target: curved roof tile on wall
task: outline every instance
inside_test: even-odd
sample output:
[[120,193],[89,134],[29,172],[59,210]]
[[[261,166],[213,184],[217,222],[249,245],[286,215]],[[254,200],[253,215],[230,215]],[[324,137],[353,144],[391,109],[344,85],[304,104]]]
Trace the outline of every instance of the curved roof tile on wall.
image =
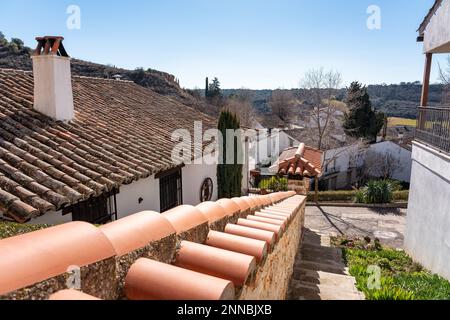
[[[117,255],[121,256],[167,236],[186,231],[208,222],[208,217],[213,220],[227,215],[227,210],[240,215],[240,208],[236,211],[238,199],[233,200],[223,199],[216,202],[206,202],[196,207],[190,206],[179,206],[163,214],[147,211],[136,214],[97,228],[87,223],[73,222],[0,241],[0,269],[9,271],[0,273],[0,295],[5,294],[38,283],[66,272],[69,266],[85,266]],[[238,225],[228,224],[223,232],[209,231],[204,245],[182,240],[175,263],[179,267],[146,259],[138,259],[128,271],[125,281],[125,289],[128,299],[234,299],[234,285],[242,287],[249,275],[255,271],[256,263],[263,261],[277,236],[281,236],[287,222],[287,215],[293,215],[305,197],[293,196],[296,192],[282,192],[269,197],[258,196],[252,197],[257,202],[271,200],[275,197],[281,201],[266,208],[281,208],[286,214],[269,213],[261,215],[248,215],[248,219],[240,219]],[[70,290],[63,290],[51,296],[53,300],[69,299],[78,300],[86,300],[94,298],[78,291]]]
[[182,205],[170,210],[163,213],[162,214],[172,225],[175,229],[177,233],[181,233],[189,230],[195,227],[208,222],[208,218],[198,209],[192,206],[188,205]]
[[201,120],[204,129],[216,128],[216,120],[169,97],[163,96],[131,82],[73,76],[72,81],[75,112],[75,118],[69,123],[57,122],[33,110],[33,88],[34,84],[32,72],[0,69],[0,210],[22,223],[33,217],[97,196],[116,187],[174,167],[172,160],[172,150],[175,143],[171,141],[171,134],[175,129],[184,128],[193,133],[193,122]]
[[240,206],[234,201],[230,199],[220,199],[215,202],[219,205],[225,210],[228,216],[231,216],[240,212],[241,210]]
[[208,201],[210,202],[204,202],[196,206],[197,209],[200,210],[203,215],[208,219],[209,223],[213,223],[227,216],[227,211],[221,206],[215,202],[214,202]]
[[0,274],[0,295],[43,281],[66,272],[70,266],[82,267],[115,256],[116,253],[111,243],[99,229],[89,223],[77,222],[72,222],[53,227],[1,240],[0,245],[0,270],[4,270]]
[[234,299],[235,292],[233,283],[226,280],[170,265],[165,264],[147,259],[140,259],[132,265],[127,275],[125,283],[125,289],[127,297],[132,300],[225,300],[230,300]]
[[176,233],[176,231],[170,222],[165,217],[158,213],[150,211],[144,211],[118,220],[104,225],[99,228],[102,231],[112,244],[118,256],[126,254],[138,249],[142,248],[151,242],[159,240]]

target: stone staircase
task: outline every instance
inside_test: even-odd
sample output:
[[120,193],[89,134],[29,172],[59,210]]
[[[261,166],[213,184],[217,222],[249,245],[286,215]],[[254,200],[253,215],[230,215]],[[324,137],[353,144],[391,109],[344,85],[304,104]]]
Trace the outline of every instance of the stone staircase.
[[288,297],[291,300],[364,300],[364,295],[356,289],[356,282],[354,277],[350,276],[342,258],[342,249],[330,246],[330,237],[313,230],[305,229],[301,250],[297,256],[294,268],[294,273],[290,285]]

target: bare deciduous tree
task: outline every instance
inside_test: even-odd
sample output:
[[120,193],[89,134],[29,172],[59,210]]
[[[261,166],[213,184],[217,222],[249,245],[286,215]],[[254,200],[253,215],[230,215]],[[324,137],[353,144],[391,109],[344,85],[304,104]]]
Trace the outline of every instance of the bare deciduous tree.
[[442,104],[446,104],[450,103],[450,54],[447,58],[447,67],[445,68],[441,67],[440,63],[439,66],[439,77],[444,86],[444,88],[442,98]]
[[278,89],[273,92],[269,103],[272,109],[272,114],[277,115],[287,126],[290,122],[290,117],[292,114],[292,110],[294,99],[292,92],[288,90]]
[[379,178],[388,179],[392,178],[395,171],[401,167],[400,159],[390,152],[383,153],[372,150],[368,150],[366,154],[364,164],[362,168],[361,176],[365,179],[369,179],[373,177]]
[[318,131],[318,139],[317,148],[322,150],[323,138],[330,133],[330,128],[334,122],[335,114],[338,110],[335,103],[334,104],[336,90],[341,86],[342,78],[340,73],[332,70],[326,71],[322,68],[317,69],[312,69],[306,72],[304,79],[301,84],[303,88],[308,90],[311,100],[313,103],[313,109],[311,113],[311,118],[314,124],[315,129]]
[[253,95],[251,91],[246,89],[239,89],[238,93],[228,98],[225,104],[225,109],[226,109],[234,113],[238,116],[240,120],[241,126],[251,128],[253,124],[255,118],[255,114],[252,103]]

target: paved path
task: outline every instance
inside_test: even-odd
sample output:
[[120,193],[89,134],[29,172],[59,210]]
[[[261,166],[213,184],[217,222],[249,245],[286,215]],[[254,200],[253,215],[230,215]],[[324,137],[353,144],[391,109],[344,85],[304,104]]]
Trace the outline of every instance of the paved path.
[[288,299],[293,300],[363,300],[365,296],[356,289],[354,278],[350,276],[342,258],[342,252],[340,248],[330,247],[330,237],[308,229],[305,230],[301,249],[296,258],[293,277],[290,283]]
[[384,244],[396,248],[403,248],[405,224],[406,222],[406,209],[376,209],[345,207],[331,207],[309,206],[306,209],[305,227],[319,232],[326,235],[336,236],[340,235],[355,236],[368,236],[379,239]]

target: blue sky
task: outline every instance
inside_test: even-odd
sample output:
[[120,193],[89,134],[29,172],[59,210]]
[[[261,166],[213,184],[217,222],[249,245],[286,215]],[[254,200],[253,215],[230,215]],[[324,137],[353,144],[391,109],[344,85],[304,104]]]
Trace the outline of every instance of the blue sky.
[[[42,35],[64,35],[67,52],[73,57],[133,69],[137,67],[152,68],[172,73],[179,78],[182,86],[190,88],[203,86],[205,77],[217,76],[225,88],[297,88],[306,70],[323,66],[341,71],[346,86],[354,79],[367,84],[422,80],[424,60],[421,44],[415,42],[417,28],[434,0],[237,0],[153,0],[147,1],[85,0],[0,0],[0,29],[8,38],[15,37],[23,39],[27,45],[35,47],[34,37]],[[365,24],[369,16],[366,11],[369,5],[377,5],[381,10],[381,30],[369,30]],[[69,16],[66,12],[68,5],[77,5],[81,10],[81,28],[77,30],[68,30],[66,23]],[[434,63],[432,80],[437,82],[437,62],[446,57],[440,57]]]

